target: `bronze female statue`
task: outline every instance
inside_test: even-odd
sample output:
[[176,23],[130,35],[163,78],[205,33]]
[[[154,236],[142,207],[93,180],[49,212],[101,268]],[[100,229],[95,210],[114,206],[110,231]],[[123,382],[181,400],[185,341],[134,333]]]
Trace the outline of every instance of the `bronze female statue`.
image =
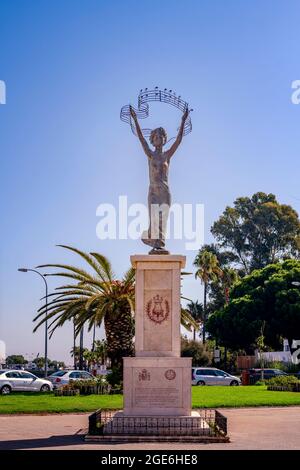
[[169,254],[165,247],[165,239],[166,227],[171,200],[171,196],[168,183],[168,175],[170,160],[180,144],[184,133],[184,126],[189,114],[188,108],[186,108],[182,116],[181,124],[176,138],[174,142],[168,150],[163,151],[163,147],[167,141],[167,135],[165,130],[161,127],[152,130],[150,136],[150,143],[154,146],[154,151],[150,148],[142,132],[134,109],[130,105],[130,112],[135,124],[137,135],[148,158],[149,172],[149,178],[150,182],[148,196],[149,226],[148,231],[142,235],[142,241],[153,248],[148,254]]

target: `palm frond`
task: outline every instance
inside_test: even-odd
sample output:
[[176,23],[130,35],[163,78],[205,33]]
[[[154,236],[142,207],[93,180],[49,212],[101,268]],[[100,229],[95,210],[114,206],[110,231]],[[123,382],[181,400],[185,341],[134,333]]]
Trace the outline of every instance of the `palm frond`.
[[90,255],[97,260],[97,261],[101,267],[106,276],[106,280],[111,281],[112,281],[115,276],[112,270],[111,264],[107,258],[99,253],[91,252]]
[[59,244],[58,246],[69,250],[81,256],[95,271],[102,279],[103,273],[101,266],[99,270],[99,265],[96,263],[95,262],[90,254],[88,254],[74,247],[73,247],[66,245]]

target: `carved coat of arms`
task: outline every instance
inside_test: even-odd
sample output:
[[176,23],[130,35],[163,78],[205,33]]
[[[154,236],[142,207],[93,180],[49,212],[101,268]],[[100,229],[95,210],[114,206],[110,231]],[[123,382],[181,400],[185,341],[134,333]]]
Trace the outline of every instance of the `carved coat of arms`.
[[161,323],[168,318],[170,309],[169,308],[169,301],[158,294],[154,296],[149,300],[146,305],[146,310],[148,318],[152,321],[159,324]]
[[139,371],[138,379],[139,377],[139,381],[150,381],[150,372],[146,370],[148,369],[143,369],[140,373]]

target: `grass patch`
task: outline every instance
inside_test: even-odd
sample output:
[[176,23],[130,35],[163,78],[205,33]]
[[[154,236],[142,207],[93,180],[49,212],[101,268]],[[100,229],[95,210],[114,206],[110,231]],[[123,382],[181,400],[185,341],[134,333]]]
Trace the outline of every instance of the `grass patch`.
[[123,407],[123,395],[99,395],[77,396],[67,396],[57,397],[52,394],[38,393],[15,393],[7,396],[0,396],[0,414],[36,413],[67,413],[88,412],[92,412],[99,408],[108,409],[118,409]]
[[[97,395],[56,397],[52,394],[28,393],[16,393],[6,396],[0,396],[0,414],[37,413],[63,413],[92,412],[99,408],[108,409],[122,409],[123,405],[123,395]],[[273,406],[289,406],[296,405],[300,406],[300,394],[295,392],[284,392],[268,391],[266,386],[244,386],[238,387],[210,386],[196,387],[192,387],[192,402],[193,408],[211,408],[234,407]]]
[[300,393],[292,392],[268,391],[266,386],[241,386],[237,387],[215,386],[202,386],[197,387],[192,387],[192,402],[193,408],[211,408],[234,407],[276,406],[285,406],[300,405]]

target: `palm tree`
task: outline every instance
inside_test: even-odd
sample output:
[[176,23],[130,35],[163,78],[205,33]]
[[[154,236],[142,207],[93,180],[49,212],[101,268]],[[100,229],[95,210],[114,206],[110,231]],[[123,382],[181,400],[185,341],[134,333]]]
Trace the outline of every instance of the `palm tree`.
[[83,324],[80,330],[79,337],[79,370],[82,370],[83,368],[84,350],[83,344],[84,334],[84,326]]
[[206,331],[205,329],[207,309],[207,292],[209,283],[215,281],[222,276],[222,270],[219,266],[218,260],[215,254],[214,254],[209,251],[203,251],[199,250],[199,252],[196,257],[193,264],[198,268],[195,274],[195,278],[199,278],[201,282],[204,286],[204,291],[203,314],[203,344],[205,344],[205,335]]
[[76,325],[74,319],[73,320],[73,350],[74,364],[74,368],[76,371],[77,367],[76,354],[75,355],[76,347]]
[[93,328],[93,332],[92,347],[92,351],[94,351],[95,342],[96,330],[96,324],[94,324]]
[[83,359],[85,355],[88,350],[87,348],[81,348],[80,346],[76,346],[71,349],[70,353],[74,360],[74,368],[75,370],[80,369],[82,369],[83,365]]
[[[116,280],[109,261],[105,256],[95,252],[88,254],[75,248],[64,245],[59,246],[72,251],[84,259],[93,270],[93,275],[83,269],[68,265],[56,264],[50,264],[38,266],[40,268],[57,268],[64,270],[49,275],[65,277],[77,282],[71,284],[67,284],[57,288],[55,293],[47,297],[55,296],[53,300],[47,304],[50,335],[59,327],[63,326],[65,322],[70,320],[74,321],[76,336],[82,331],[83,326],[87,323],[89,332],[94,326],[99,327],[103,320],[106,338],[107,352],[112,367],[122,367],[122,357],[133,355],[134,318],[133,320],[135,293],[134,283],[135,279],[135,272],[132,267],[126,272],[122,280]],[[183,326],[190,330],[196,323],[186,309],[181,309],[181,322]],[[40,320],[34,329],[35,332],[45,321],[46,304],[40,308],[34,321]]]
[[195,302],[191,301],[187,304],[186,309],[195,321],[196,324],[193,327],[193,339],[195,342],[196,338],[196,331],[198,331],[203,323],[203,305],[196,300]]
[[94,343],[94,351],[97,362],[99,362],[104,365],[106,363],[107,355],[107,342],[103,339],[101,340],[96,340]]
[[225,303],[227,304],[229,301],[229,296],[230,290],[233,285],[238,279],[239,278],[238,274],[236,270],[232,268],[231,268],[226,267],[222,269],[222,277],[221,279],[222,285],[224,289]]
[[95,354],[93,351],[86,349],[83,353],[83,358],[85,362],[87,370],[91,371],[91,365],[93,365],[95,363],[96,359]]
[[[75,248],[63,245],[58,245],[81,256],[93,270],[92,274],[83,269],[68,265],[54,264],[43,265],[38,267],[57,268],[63,270],[50,275],[61,276],[77,282],[58,287],[53,295],[54,299],[48,303],[48,313],[47,318],[52,322],[48,325],[52,335],[55,329],[63,325],[66,321],[73,320],[75,324],[77,336],[87,322],[89,332],[95,325],[99,327],[103,320],[107,342],[107,353],[111,361],[112,366],[122,366],[122,356],[130,356],[133,352],[134,323],[133,316],[134,294],[134,271],[131,267],[120,281],[115,279],[109,260],[104,256],[98,253],[92,253],[88,254]],[[34,321],[45,316],[46,304],[40,310]],[[34,331],[45,322],[45,318],[42,318],[36,326]]]

